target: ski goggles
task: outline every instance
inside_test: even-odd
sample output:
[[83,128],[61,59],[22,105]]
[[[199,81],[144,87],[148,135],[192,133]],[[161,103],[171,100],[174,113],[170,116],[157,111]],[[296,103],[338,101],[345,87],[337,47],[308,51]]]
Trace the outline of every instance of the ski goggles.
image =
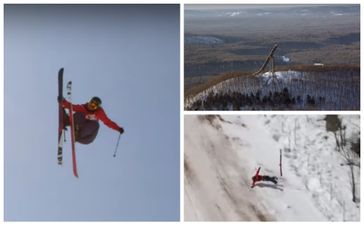
[[95,110],[100,106],[98,102],[96,101],[91,100],[88,104],[88,105],[91,110]]

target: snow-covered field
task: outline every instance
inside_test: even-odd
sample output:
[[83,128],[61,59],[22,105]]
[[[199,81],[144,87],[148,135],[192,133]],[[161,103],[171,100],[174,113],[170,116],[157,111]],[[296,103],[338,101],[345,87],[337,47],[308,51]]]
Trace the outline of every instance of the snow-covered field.
[[[360,159],[356,156],[354,169],[357,203],[352,202],[352,192],[350,168],[346,163],[345,158],[337,151],[334,133],[326,131],[326,123],[324,116],[308,115],[276,115],[266,116],[262,115],[254,116],[250,115],[240,116],[209,116],[185,115],[185,122],[184,144],[185,150],[185,174],[184,181],[185,191],[184,200],[185,221],[360,221]],[[345,149],[350,148],[350,143],[359,138],[359,115],[344,115],[339,117],[346,128],[344,135],[347,142]],[[256,187],[251,188],[251,179],[258,167],[262,167],[259,174],[280,177],[277,185],[267,182],[259,182]],[[281,178],[279,167],[280,150],[282,150],[282,163],[283,175]]]
[[185,41],[186,45],[191,44],[197,44],[212,45],[221,44],[225,42],[221,39],[213,36],[187,36],[185,39]]

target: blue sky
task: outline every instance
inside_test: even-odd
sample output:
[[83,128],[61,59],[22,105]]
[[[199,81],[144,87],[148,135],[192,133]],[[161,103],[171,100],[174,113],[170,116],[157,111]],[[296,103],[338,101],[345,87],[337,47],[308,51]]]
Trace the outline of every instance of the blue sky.
[[[5,131],[4,176],[5,220],[118,221],[152,221],[179,220],[180,206],[180,127],[180,105],[179,62],[180,50],[179,5],[5,5],[5,32],[4,125]],[[68,136],[64,151],[64,166],[57,165],[57,131],[58,127],[57,74],[61,67],[65,67],[64,80],[73,82],[73,102],[84,103],[94,96],[99,96],[103,101],[103,107],[110,118],[126,129],[121,138],[117,158],[112,157],[119,133],[101,124],[98,136],[91,145],[76,144],[79,178],[75,178],[72,173],[70,141]]]

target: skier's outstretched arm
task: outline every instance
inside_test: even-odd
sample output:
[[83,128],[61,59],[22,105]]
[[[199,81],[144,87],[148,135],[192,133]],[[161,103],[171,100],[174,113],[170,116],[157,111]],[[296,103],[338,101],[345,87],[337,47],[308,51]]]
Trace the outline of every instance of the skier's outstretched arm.
[[110,119],[109,118],[106,114],[104,110],[102,108],[99,115],[100,120],[104,123],[104,124],[110,128],[115,130],[121,133],[125,132],[123,131],[125,130],[116,123]]

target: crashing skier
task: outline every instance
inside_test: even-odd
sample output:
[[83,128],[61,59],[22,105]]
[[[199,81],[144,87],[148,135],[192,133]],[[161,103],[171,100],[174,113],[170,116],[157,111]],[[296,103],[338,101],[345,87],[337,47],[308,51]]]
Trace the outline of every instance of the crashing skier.
[[[100,120],[108,127],[117,131],[121,134],[124,133],[124,129],[120,126],[108,118],[104,110],[101,106],[102,100],[98,97],[93,97],[90,101],[84,104],[72,104],[64,98],[58,99],[62,107],[69,109],[72,107],[74,112],[73,116],[75,133],[75,141],[84,144],[89,144],[94,141],[97,135],[99,128],[99,124],[98,120]],[[69,116],[63,109],[64,115],[65,126],[69,126]]]
[[273,183],[276,184],[278,183],[278,177],[274,176],[260,175],[259,176],[260,168],[261,167],[259,167],[255,175],[255,176],[252,177],[252,184],[251,188],[255,187],[256,182],[263,181],[268,181]]

